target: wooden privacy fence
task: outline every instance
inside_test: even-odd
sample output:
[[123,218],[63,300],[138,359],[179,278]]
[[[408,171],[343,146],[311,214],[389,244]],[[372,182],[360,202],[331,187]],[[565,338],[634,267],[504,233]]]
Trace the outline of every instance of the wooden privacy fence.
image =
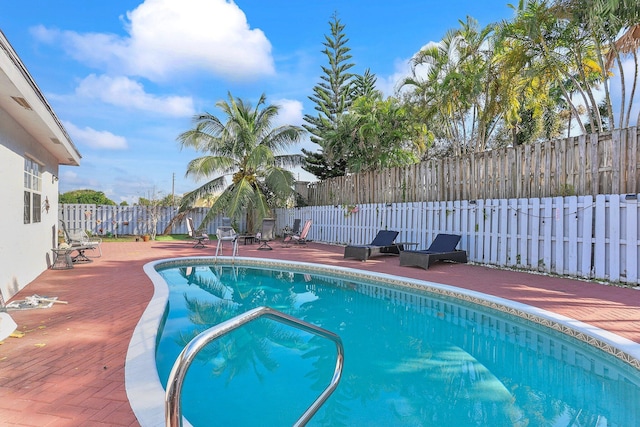
[[558,196],[636,193],[640,191],[640,165],[638,136],[639,128],[634,127],[605,133],[587,135],[477,153],[462,157],[434,159],[410,166],[339,177],[308,184],[308,204],[313,206],[379,203],[396,203],[407,202],[548,197]]
[[533,270],[547,273],[638,284],[640,257],[639,243],[640,217],[637,195],[578,196],[522,199],[493,199],[470,201],[383,203],[357,205],[356,211],[338,206],[314,206],[277,210],[277,230],[290,226],[295,218],[314,220],[309,236],[312,240],[335,244],[366,244],[371,242],[379,229],[390,229],[400,231],[397,241],[418,243],[418,248],[426,248],[438,233],[454,233],[462,236],[459,248],[467,250],[470,261],[484,264]]

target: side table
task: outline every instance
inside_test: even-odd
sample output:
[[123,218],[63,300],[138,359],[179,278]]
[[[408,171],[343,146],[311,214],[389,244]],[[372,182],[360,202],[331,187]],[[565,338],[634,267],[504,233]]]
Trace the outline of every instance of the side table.
[[397,250],[396,254],[398,254],[406,249],[406,247],[412,246],[416,246],[419,244],[415,242],[395,242],[394,245],[395,245]]
[[71,257],[71,253],[73,249],[69,248],[53,248],[52,251],[54,255],[53,262],[50,269],[56,270],[73,269],[73,262]]
[[249,242],[251,244],[255,243],[256,239],[255,235],[238,235],[237,238],[239,240],[243,239],[245,247]]

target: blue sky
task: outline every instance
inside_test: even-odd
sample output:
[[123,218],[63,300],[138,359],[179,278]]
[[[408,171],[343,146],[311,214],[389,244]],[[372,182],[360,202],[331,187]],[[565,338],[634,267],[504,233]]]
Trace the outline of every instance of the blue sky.
[[[312,0],[239,0],[234,3],[222,0],[117,0],[84,2],[81,10],[78,0],[21,0],[3,2],[0,26],[60,118],[83,157],[79,167],[60,167],[60,192],[86,188],[102,191],[115,202],[135,202],[141,197],[187,192],[200,184],[185,176],[187,162],[200,154],[189,149],[181,150],[175,137],[192,126],[192,115],[202,112],[220,114],[214,103],[227,98],[227,92],[254,103],[263,92],[268,102],[281,106],[280,124],[302,125],[303,114],[314,114],[313,105],[308,99],[321,74],[321,66],[326,64],[322,43],[330,31],[328,23],[335,11],[345,26],[356,74],[368,68],[377,76],[379,89],[390,95],[397,80],[407,73],[409,60],[424,44],[440,40],[448,29],[458,27],[458,21],[472,15],[482,25],[513,17],[506,0],[452,0],[448,1]],[[317,148],[306,140],[293,150]],[[297,171],[300,180],[313,180],[305,171]]]

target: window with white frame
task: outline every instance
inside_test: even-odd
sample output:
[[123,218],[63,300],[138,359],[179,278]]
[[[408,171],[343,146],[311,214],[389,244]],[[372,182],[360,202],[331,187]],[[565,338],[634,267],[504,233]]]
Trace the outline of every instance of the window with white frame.
[[25,157],[24,168],[24,222],[25,224],[41,222],[41,201],[42,179],[42,168],[40,164],[31,158]]

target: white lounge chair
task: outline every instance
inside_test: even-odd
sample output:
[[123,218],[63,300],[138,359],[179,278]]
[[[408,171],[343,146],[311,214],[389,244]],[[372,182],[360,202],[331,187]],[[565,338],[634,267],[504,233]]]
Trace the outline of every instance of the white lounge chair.
[[102,256],[101,247],[102,239],[98,237],[90,236],[88,234],[84,229],[68,229],[63,221],[60,221],[61,227],[63,231],[65,241],[70,247],[79,253],[73,258],[73,262],[90,262],[89,258],[85,253],[86,250],[93,250],[97,249],[98,253],[97,257]]
[[[232,242],[233,247],[232,254],[235,257],[237,254],[238,249],[237,234],[235,230],[229,225],[223,225],[218,227],[216,233],[217,240],[217,244],[215,256],[217,257],[219,253],[222,254],[224,242]],[[224,219],[222,223],[225,223]]]

